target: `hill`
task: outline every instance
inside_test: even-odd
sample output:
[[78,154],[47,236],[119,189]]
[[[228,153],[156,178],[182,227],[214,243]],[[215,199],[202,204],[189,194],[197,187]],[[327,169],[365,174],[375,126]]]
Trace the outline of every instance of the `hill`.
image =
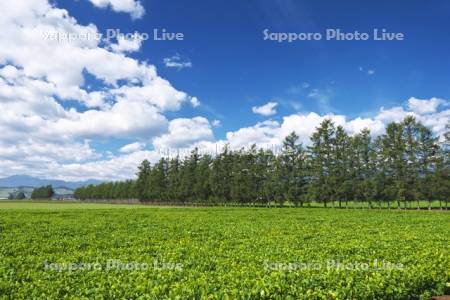
[[8,177],[0,178],[0,187],[7,187],[11,188],[24,186],[29,187],[38,187],[48,185],[52,185],[54,188],[63,187],[70,189],[75,189],[79,187],[84,186],[91,184],[96,184],[101,183],[101,181],[92,179],[84,181],[68,181],[52,179],[43,179],[31,176],[25,175],[13,175]]
[[55,191],[55,196],[62,196],[73,195],[73,191],[77,188],[91,184],[97,184],[102,182],[98,180],[92,180],[73,182],[60,180],[50,179],[43,179],[26,175],[15,175],[3,178],[0,178],[0,199],[7,199],[10,193],[21,191],[25,193],[28,199],[29,198],[34,188],[43,186],[48,185],[52,185]]

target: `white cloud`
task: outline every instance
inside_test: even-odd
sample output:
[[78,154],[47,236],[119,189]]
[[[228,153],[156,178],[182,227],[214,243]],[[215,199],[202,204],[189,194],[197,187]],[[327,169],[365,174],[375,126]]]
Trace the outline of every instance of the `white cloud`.
[[171,57],[167,57],[163,59],[163,61],[164,65],[168,68],[176,68],[179,70],[183,69],[184,68],[190,68],[192,67],[192,63],[188,60],[183,60],[179,54],[175,54],[175,55]]
[[180,118],[170,121],[169,126],[168,133],[154,139],[153,144],[155,147],[160,149],[179,148],[187,147],[201,141],[214,141],[214,136],[211,125],[207,119],[203,117],[195,117],[191,119],[185,118]]
[[110,47],[112,51],[120,53],[123,52],[135,52],[137,51],[141,48],[143,40],[141,36],[140,35],[136,35],[131,38],[118,38],[116,44],[111,44]]
[[[0,89],[1,105],[6,117],[0,121],[0,127],[6,127],[10,132],[19,131],[26,131],[49,136],[58,134],[65,139],[101,136],[126,135],[148,137],[166,130],[168,122],[162,113],[168,110],[179,110],[183,102],[194,101],[185,93],[177,90],[166,80],[158,76],[154,66],[128,57],[121,53],[115,53],[99,46],[98,41],[80,39],[60,42],[46,39],[46,34],[50,32],[63,32],[77,34],[98,33],[95,25],[82,26],[64,10],[53,7],[45,0],[37,0],[29,1],[1,2],[0,10],[4,12],[0,21],[2,28],[1,35],[0,62],[7,65],[0,70]],[[102,90],[88,92],[84,89],[86,72],[105,84]],[[56,97],[62,100],[77,100],[89,109],[80,111],[74,108],[63,107]]]
[[[356,134],[360,132],[365,128],[370,129],[372,136],[376,136],[380,135],[384,133],[385,125],[382,121],[376,118],[364,118],[358,117],[349,121],[344,124],[344,127],[349,134]],[[400,122],[401,119],[396,120]]]
[[256,114],[259,114],[263,116],[269,116],[273,115],[277,113],[276,109],[275,109],[278,104],[277,102],[269,102],[264,105],[257,107],[258,106],[253,106],[252,108],[252,112]]
[[[236,148],[247,147],[254,143],[261,147],[267,148],[280,147],[284,138],[291,132],[295,131],[299,137],[299,142],[306,145],[310,143],[310,137],[320,123],[326,118],[332,119],[336,126],[340,125],[351,135],[358,133],[365,128],[370,129],[372,136],[377,136],[383,133],[387,124],[391,122],[400,122],[408,115],[412,115],[425,125],[432,129],[434,135],[442,135],[445,130],[445,126],[450,120],[450,109],[444,110],[439,112],[420,114],[412,111],[406,110],[402,107],[393,107],[388,109],[382,108],[374,116],[365,118],[359,117],[349,120],[345,115],[327,114],[320,115],[314,112],[303,114],[301,113],[284,116],[281,123],[274,121],[267,121],[258,123],[252,126],[246,127],[227,133],[225,143],[229,143],[232,148]],[[450,101],[442,100],[444,105],[449,105]]]
[[317,126],[327,117],[331,118],[337,123],[343,124],[343,116],[325,115],[320,115],[316,113],[312,112],[307,114],[295,114],[284,117],[278,133],[276,134],[280,136],[277,142],[277,146],[281,144],[283,138],[293,131],[295,131],[299,137],[299,141],[305,144],[309,143],[309,138],[314,131]]
[[[425,126],[429,127],[436,135],[442,135],[445,131],[446,125],[450,123],[450,109],[447,109],[442,111],[430,114],[420,115],[416,115],[417,119],[422,122]],[[450,104],[447,100],[446,105]]]
[[261,147],[268,147],[279,144],[279,139],[277,136],[279,129],[280,124],[275,121],[267,121],[263,122],[260,122],[253,126],[249,127],[241,128],[236,131],[232,132],[228,132],[226,135],[227,141],[233,149],[237,149],[255,144],[259,145]]
[[166,130],[168,122],[166,118],[153,106],[139,101],[131,102],[123,100],[119,100],[110,110],[90,110],[83,113],[79,113],[73,112],[69,118],[60,119],[49,124],[48,129],[56,133],[64,134],[75,137],[88,137],[93,138],[97,137],[104,138],[113,137],[115,138],[120,137],[127,138],[131,137],[136,138],[148,138],[162,133]]
[[74,161],[80,162],[92,159],[97,159],[101,157],[101,155],[93,150],[90,146],[88,141],[86,140],[82,143],[66,143],[44,142],[34,140],[30,138],[24,140],[20,140],[13,144],[7,144],[0,141],[0,158],[7,160],[18,160],[22,163],[55,161],[59,162]]
[[375,70],[369,69],[368,71],[367,69],[367,74],[370,75],[371,75],[375,74]]
[[445,103],[445,100],[437,98],[425,99],[424,100],[411,97],[408,101],[408,106],[410,110],[419,114],[423,114],[434,113],[440,105]]
[[128,101],[128,99],[118,99],[113,105],[108,106],[99,99],[97,104],[106,106],[102,110],[90,109],[80,113],[74,109],[66,109],[52,97],[47,89],[52,89],[43,82],[27,80],[24,85],[11,86],[0,81],[0,108],[3,112],[3,116],[0,120],[0,128],[8,134],[1,135],[0,139],[19,139],[31,136],[42,140],[55,139],[73,140],[77,138],[112,137],[148,137],[162,133],[167,129],[168,122],[156,105],[142,101]]
[[195,108],[196,107],[200,106],[200,101],[196,98],[198,97],[191,97],[190,101],[192,106]]
[[36,173],[34,175],[43,176],[50,176],[47,174],[51,174],[57,178],[68,180],[76,180],[94,178],[102,180],[123,180],[133,178],[135,177],[137,167],[145,158],[154,163],[162,156],[160,154],[154,151],[139,151],[131,153],[125,154],[118,156],[113,156],[108,159],[102,160],[97,160],[84,163],[54,164],[50,164],[44,172]]
[[405,111],[403,107],[393,107],[389,109],[385,109],[384,107],[381,107],[379,112],[376,116],[375,119],[380,121],[386,124],[391,122],[395,122],[403,119],[407,116],[409,115],[413,115],[415,114],[409,111]]
[[[177,148],[188,149],[198,147],[210,152],[218,151],[228,142],[234,149],[256,143],[260,145],[280,145],[284,137],[292,131],[296,131],[303,143],[308,143],[310,135],[325,117],[330,117],[352,134],[368,126],[374,135],[380,134],[388,122],[401,120],[407,115],[413,115],[436,133],[441,135],[450,119],[449,101],[435,98],[421,100],[414,98],[408,99],[408,107],[381,108],[373,117],[348,119],[343,115],[327,115],[328,100],[333,93],[326,91],[308,89],[310,97],[319,101],[321,113],[301,113],[284,116],[280,122],[268,121],[228,132],[225,139],[215,141],[213,127],[221,126],[218,120],[210,122],[204,117],[167,119],[167,112],[180,110],[183,104],[189,103],[195,107],[201,103],[198,99],[174,88],[171,83],[158,75],[155,66],[127,56],[124,52],[136,49],[118,42],[116,50],[112,45],[103,46],[96,40],[82,39],[57,41],[46,38],[48,32],[63,32],[83,35],[99,33],[95,25],[81,25],[64,10],[50,5],[47,0],[0,1],[0,27],[0,111],[0,177],[23,173],[43,177],[55,177],[68,180],[75,180],[91,178],[106,179],[123,179],[133,177],[137,166],[144,158],[155,161],[162,156],[160,152],[143,150],[151,141],[156,148]],[[94,142],[118,138],[137,141],[119,148],[119,155],[94,149]],[[98,90],[86,89],[86,73],[97,80]],[[122,7],[112,1],[97,1],[98,6]],[[262,112],[270,115],[275,109],[275,105]]]
[[119,151],[122,153],[131,153],[140,151],[145,147],[145,143],[138,142],[134,142],[123,146],[124,147],[121,147]]
[[107,101],[108,96],[109,97],[107,93],[102,91],[93,91],[95,92],[90,92],[84,100],[84,105],[89,108],[101,108],[106,109],[110,107],[110,106]]
[[17,78],[19,74],[19,70],[14,66],[10,65],[8,65],[1,69],[0,70],[0,76],[1,76],[7,80],[13,80]]
[[152,80],[148,83],[142,86],[131,86],[125,85],[119,88],[110,90],[110,93],[115,96],[120,100],[126,101],[128,103],[137,102],[144,103],[155,106],[161,111],[170,111],[179,110],[183,103],[193,99],[185,93],[174,89],[168,81],[162,78],[158,77]]
[[145,13],[145,10],[140,1],[134,0],[88,0],[95,6],[101,8],[105,8],[110,7],[113,11],[118,12],[122,12],[131,14],[132,19],[138,19],[142,18]]
[[[167,132],[155,138],[152,144],[157,150],[149,151],[143,151],[143,145],[140,141],[120,148],[121,154],[117,156],[111,155],[103,157],[91,149],[88,142],[75,144],[61,142],[59,136],[56,142],[38,143],[32,140],[14,144],[14,148],[8,148],[8,144],[0,145],[0,175],[23,173],[40,176],[48,176],[49,172],[62,179],[81,179],[94,178],[110,180],[117,179],[133,178],[137,165],[145,158],[155,161],[163,155],[188,155],[192,147],[198,147],[201,153],[214,154],[221,150],[225,144],[229,144],[231,148],[236,149],[249,146],[254,143],[261,147],[278,150],[285,136],[294,131],[300,136],[299,141],[308,146],[310,137],[318,125],[326,118],[331,118],[336,124],[344,127],[349,134],[359,133],[364,128],[369,128],[373,136],[382,134],[387,123],[394,121],[400,121],[407,115],[413,115],[424,124],[432,129],[435,134],[440,134],[444,132],[445,126],[450,120],[450,109],[424,114],[418,114],[400,107],[393,107],[388,109],[382,108],[372,117],[349,119],[343,115],[308,113],[300,113],[284,116],[280,122],[270,120],[236,130],[228,132],[225,140],[215,140],[210,122],[203,117],[187,118],[181,118],[170,121]],[[444,106],[450,102],[445,100]],[[171,150],[169,152],[160,150]]]
[[[98,152],[92,148],[89,139],[127,138],[142,141],[150,141],[157,136],[168,132],[170,122],[163,113],[180,109],[183,103],[199,104],[198,99],[175,89],[169,82],[158,75],[154,66],[129,57],[118,52],[136,50],[136,46],[122,44],[101,46],[98,40],[82,38],[69,40],[67,34],[75,36],[95,36],[99,33],[95,24],[81,25],[65,10],[56,8],[45,0],[19,0],[12,2],[0,1],[0,8],[2,12],[0,38],[0,106],[2,113],[0,123],[0,176],[22,173],[33,175],[54,176],[70,178],[107,177],[120,176],[119,172],[109,173],[102,170],[89,169],[86,174],[70,173],[76,169],[83,169],[97,165],[106,168],[106,157],[118,166],[126,159],[112,156],[106,152]],[[86,73],[97,80],[98,90],[86,90]],[[112,8],[125,8],[117,1],[111,1]],[[66,34],[59,41],[53,37],[60,33]],[[126,153],[128,159],[139,156]],[[73,101],[79,101],[78,105],[73,105]]]

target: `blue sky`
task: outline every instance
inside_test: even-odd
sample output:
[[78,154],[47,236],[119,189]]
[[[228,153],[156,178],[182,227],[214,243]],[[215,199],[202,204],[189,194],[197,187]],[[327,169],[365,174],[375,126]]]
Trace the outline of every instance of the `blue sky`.
[[[92,4],[86,1],[58,0],[59,6],[66,8],[83,24],[93,22],[101,29],[118,28],[125,32],[152,32],[154,28],[185,33],[184,41],[146,41],[140,51],[132,55],[141,60],[147,60],[156,65],[160,74],[171,81],[175,87],[196,96],[209,106],[200,109],[203,115],[221,120],[223,126],[216,131],[219,138],[224,137],[225,132],[258,122],[261,117],[251,113],[250,106],[263,104],[272,99],[287,102],[279,106],[280,115],[296,112],[301,104],[301,111],[329,112],[313,99],[307,99],[308,91],[295,89],[307,83],[314,89],[330,90],[329,108],[332,112],[355,116],[378,110],[380,106],[400,105],[412,96],[423,98],[435,97],[448,98],[450,93],[449,77],[450,61],[448,55],[450,48],[450,3],[446,1],[383,1],[371,2],[351,1],[234,1],[143,1],[147,13],[141,20],[132,21],[126,13],[118,14],[108,10],[92,10]],[[290,44],[264,40],[262,31],[267,28],[272,32],[323,32],[328,28],[339,28],[346,32],[371,32],[376,28],[405,33],[405,41],[312,41],[294,42]],[[163,59],[177,53],[192,61],[193,67],[180,70],[164,68]],[[194,116],[197,112],[181,110],[173,116]],[[372,76],[360,71],[360,66],[365,70],[375,70]],[[298,102],[294,108],[289,102]]]
[[[13,67],[25,79],[38,79],[47,84],[55,84],[57,91],[36,97],[53,97],[51,107],[60,106],[61,116],[55,117],[55,113],[30,108],[30,113],[48,126],[47,134],[55,137],[55,128],[69,127],[56,131],[62,136],[60,141],[53,141],[43,133],[33,138],[32,145],[55,143],[79,147],[85,155],[76,160],[48,155],[42,162],[36,158],[16,169],[11,167],[17,160],[11,153],[0,158],[0,175],[27,172],[33,175],[46,176],[43,162],[51,160],[58,171],[56,177],[67,179],[94,177],[102,179],[130,176],[132,168],[124,170],[124,161],[132,165],[146,156],[156,160],[155,148],[190,148],[197,146],[211,147],[228,143],[238,147],[250,144],[279,144],[287,130],[299,130],[302,142],[307,143],[307,137],[324,116],[331,116],[351,133],[366,127],[372,129],[374,135],[381,132],[386,122],[399,120],[407,114],[414,114],[437,134],[441,133],[449,118],[450,87],[449,83],[450,57],[450,3],[446,1],[382,1],[372,2],[350,1],[253,1],[111,0],[39,0],[23,1],[2,8],[15,18],[29,25],[31,17],[16,11],[13,6],[39,11],[65,10],[73,19],[70,30],[83,30],[93,23],[97,32],[105,34],[108,29],[119,29],[124,33],[147,33],[152,37],[154,29],[184,33],[183,41],[144,41],[132,51],[114,51],[111,44],[80,44],[61,51],[66,53],[67,72],[49,60],[36,54],[36,60],[31,64],[26,54],[0,53],[0,67]],[[272,32],[324,32],[338,27],[343,32],[367,32],[371,36],[375,28],[404,34],[404,41],[335,41],[331,40],[282,42],[264,40],[263,29]],[[147,83],[144,75],[136,79],[137,68],[119,80],[120,66],[108,69],[109,60],[83,61],[79,53],[83,47],[93,53],[106,48],[117,61],[127,56],[139,65],[156,66],[156,79],[165,79],[172,89],[161,95],[161,86]],[[136,85],[151,118],[138,125],[128,113],[133,110],[133,94],[122,90]],[[54,20],[34,16],[33,23],[54,26],[55,31],[67,30],[67,19],[59,16]],[[101,128],[107,119],[123,121],[123,126]],[[29,85],[15,79],[8,84],[35,92]],[[93,105],[91,92],[102,92],[107,95]],[[184,67],[168,67],[164,60],[185,63]],[[92,120],[93,128],[78,124],[75,120]],[[82,96],[67,94],[75,88],[82,90]],[[15,146],[18,153],[26,146],[19,143]],[[201,105],[190,105],[194,96]],[[33,45],[28,41],[22,48],[31,49]],[[28,124],[29,119],[16,121]],[[268,103],[273,103],[272,108],[264,107]]]

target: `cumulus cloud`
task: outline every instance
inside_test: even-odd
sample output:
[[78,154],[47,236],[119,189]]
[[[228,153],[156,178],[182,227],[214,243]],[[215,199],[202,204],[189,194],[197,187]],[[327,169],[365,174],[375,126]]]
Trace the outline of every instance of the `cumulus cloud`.
[[[124,138],[150,141],[155,137],[168,132],[169,122],[164,112],[179,110],[184,103],[199,104],[198,99],[174,88],[169,82],[158,75],[154,66],[129,57],[124,52],[136,50],[138,45],[124,44],[102,46],[99,40],[80,37],[95,36],[99,34],[95,24],[81,25],[65,10],[55,7],[46,0],[20,0],[12,2],[4,1],[0,3],[2,13],[0,39],[0,107],[1,112],[0,129],[3,133],[0,137],[0,177],[21,172],[33,175],[41,172],[47,176],[65,176],[66,166],[94,165],[94,161],[103,161],[107,153],[99,153],[89,144],[90,139]],[[86,90],[87,76],[95,78],[97,90]],[[128,10],[118,1],[107,1],[112,8],[123,11]],[[96,178],[102,178],[103,170],[98,170]],[[92,176],[88,174],[78,174],[80,179]],[[96,1],[100,7],[107,2]],[[70,40],[69,35],[79,37]],[[130,152],[122,155],[132,156]]]
[[115,52],[121,53],[124,52],[135,52],[139,50],[141,48],[143,40],[141,36],[140,35],[136,35],[131,38],[126,38],[122,37],[117,39],[117,43],[116,44],[112,44],[110,45],[110,49]]
[[256,144],[261,147],[268,147],[272,145],[277,145],[279,140],[277,136],[277,132],[279,131],[280,125],[277,121],[267,121],[263,122],[260,122],[253,126],[241,128],[236,131],[232,132],[228,132],[226,135],[227,141],[233,149],[237,149],[248,146],[252,144]]
[[[108,180],[132,178],[138,165],[144,158],[154,162],[164,154],[157,150],[166,148],[185,149],[200,148],[200,152],[215,153],[228,143],[233,148],[245,147],[255,143],[261,146],[280,146],[284,137],[292,131],[296,131],[302,143],[307,144],[310,136],[324,118],[332,118],[337,125],[342,125],[351,135],[366,127],[371,129],[373,135],[381,134],[387,123],[401,120],[407,115],[412,115],[431,128],[436,135],[442,134],[450,118],[449,101],[436,98],[424,99],[410,98],[405,107],[382,108],[371,117],[361,117],[350,119],[343,115],[328,114],[328,99],[332,96],[330,91],[310,89],[307,85],[309,97],[318,100],[320,113],[298,113],[285,116],[279,121],[266,121],[227,132],[225,138],[217,140],[214,135],[213,128],[221,125],[217,119],[211,122],[203,117],[168,119],[168,112],[179,111],[185,103],[196,107],[201,103],[197,98],[175,88],[170,82],[158,75],[155,66],[129,57],[126,53],[135,50],[137,46],[121,44],[105,45],[94,39],[52,39],[52,33],[61,32],[82,36],[99,34],[95,24],[81,25],[65,10],[56,8],[46,0],[0,1],[0,27],[0,112],[0,176],[22,174],[71,180],[94,178]],[[95,142],[119,138],[135,142],[113,150],[114,154],[94,148]],[[270,102],[254,109],[263,116],[275,114],[276,102]],[[96,0],[98,7],[109,7],[120,11],[117,1]],[[88,77],[96,80],[96,89],[87,88]]]
[[0,76],[7,80],[13,80],[17,78],[19,74],[20,71],[14,66],[10,65],[8,65],[0,69]]
[[445,100],[437,98],[425,99],[424,100],[411,97],[408,101],[408,105],[409,109],[416,113],[421,114],[425,114],[432,113],[436,112],[437,108],[441,105],[445,103]]
[[82,179],[96,178],[102,180],[123,180],[133,178],[135,177],[137,167],[145,158],[154,164],[162,156],[155,151],[139,151],[117,156],[113,156],[107,159],[101,160],[97,160],[81,163],[76,162],[60,164],[53,162],[49,164],[45,170],[37,169],[29,174],[42,177],[46,177],[50,173],[54,178],[74,181]]
[[[399,122],[409,115],[416,117],[418,121],[431,128],[435,135],[442,135],[445,131],[445,127],[450,121],[450,109],[440,111],[419,113],[410,110],[406,110],[402,107],[393,107],[388,109],[382,108],[372,117],[357,117],[353,119],[348,119],[345,115],[333,114],[319,114],[314,112],[293,114],[283,117],[282,122],[272,121],[267,121],[258,123],[252,126],[241,128],[235,131],[227,132],[225,143],[229,143],[232,148],[236,148],[247,147],[253,144],[266,148],[280,147],[284,138],[294,130],[299,137],[299,141],[305,145],[310,144],[310,137],[315,130],[325,118],[329,118],[334,122],[336,126],[341,126],[351,135],[359,133],[362,129],[366,128],[370,130],[373,137],[377,136],[383,133],[387,124],[391,122]],[[450,101],[442,100],[444,106],[450,104]]]
[[113,11],[117,12],[121,12],[128,13],[134,19],[138,19],[142,18],[145,13],[145,10],[140,1],[134,0],[88,0],[95,6],[101,8],[106,8],[110,7]]
[[140,151],[145,147],[145,143],[138,142],[134,142],[123,146],[124,147],[121,147],[119,151],[122,153],[132,153]]
[[168,133],[154,139],[153,144],[156,148],[181,148],[188,147],[200,141],[212,141],[214,137],[210,122],[205,117],[195,117],[191,119],[187,118],[180,118],[170,121],[169,126]]
[[192,102],[192,97],[190,97],[185,93],[174,89],[168,81],[160,77],[155,77],[154,79],[141,86],[134,86],[124,85],[119,88],[110,90],[110,93],[115,96],[120,100],[122,100],[128,103],[136,102],[143,103],[157,107],[161,111],[170,111],[179,110],[182,104],[188,101]]
[[196,98],[198,97],[191,97],[190,100],[191,104],[194,108],[200,106],[200,101]]
[[253,106],[252,108],[252,112],[263,116],[269,116],[273,115],[277,113],[276,109],[275,109],[278,104],[277,102],[269,102],[264,105],[257,107],[259,106]]
[[94,138],[99,137],[103,138],[114,137],[121,137],[125,138],[129,137],[140,138],[157,135],[163,133],[166,129],[168,122],[166,118],[153,106],[139,101],[131,102],[120,100],[109,110],[90,110],[83,113],[79,113],[73,112],[69,114],[70,118],[63,118],[49,124],[47,129],[53,132],[68,136]]

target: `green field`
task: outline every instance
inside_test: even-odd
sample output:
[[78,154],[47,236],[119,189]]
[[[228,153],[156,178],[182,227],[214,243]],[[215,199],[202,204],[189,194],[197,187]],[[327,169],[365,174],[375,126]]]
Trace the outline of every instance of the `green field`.
[[326,299],[405,299],[423,298],[450,293],[450,214],[441,211],[353,210],[273,208],[158,208],[128,205],[0,202],[0,298],[22,299],[39,298],[146,298],[153,299],[170,298],[253,299],[257,298]]

